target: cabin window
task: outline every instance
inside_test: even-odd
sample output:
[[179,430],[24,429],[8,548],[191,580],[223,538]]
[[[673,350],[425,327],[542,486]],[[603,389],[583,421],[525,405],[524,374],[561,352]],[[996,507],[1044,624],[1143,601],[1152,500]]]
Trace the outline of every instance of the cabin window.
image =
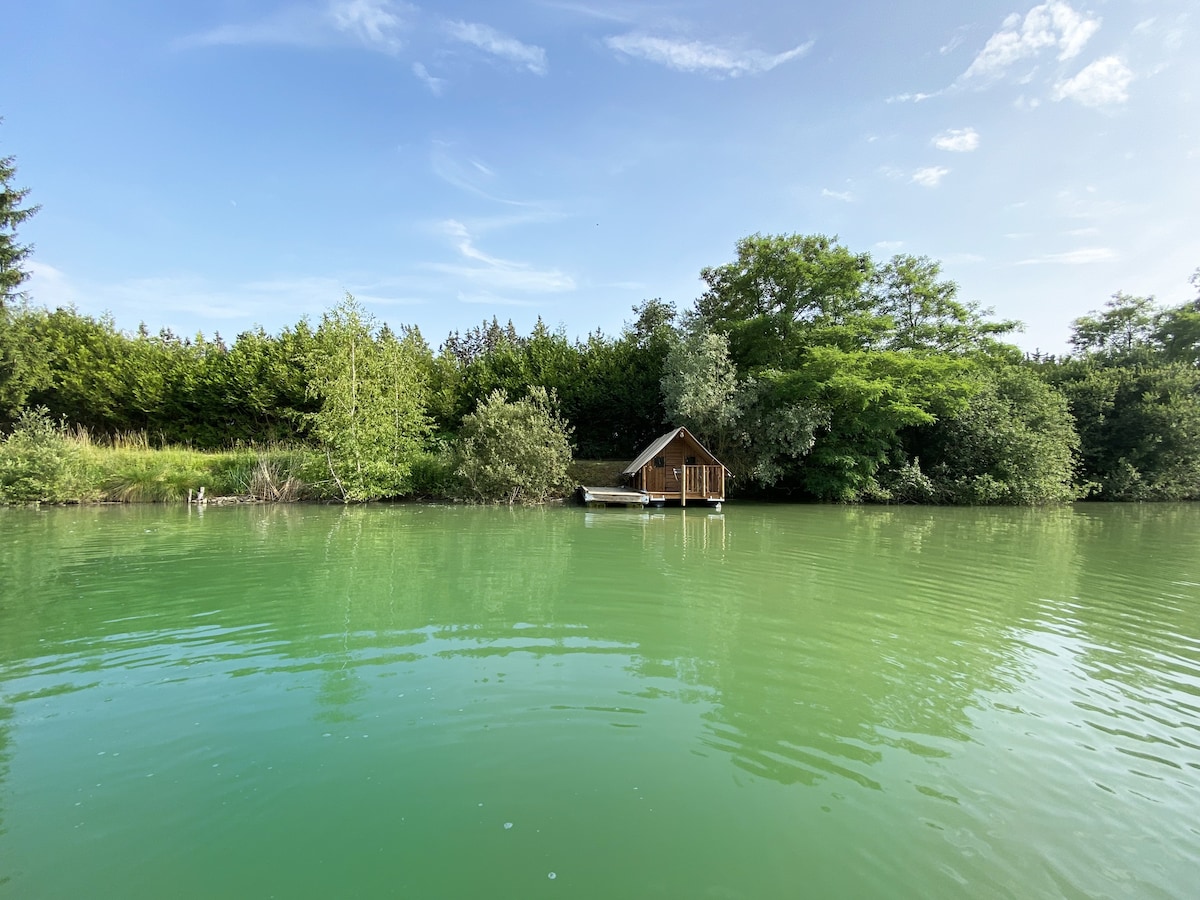
[[687,456],[685,459],[685,465],[692,466],[696,465],[696,456]]
[[665,468],[665,456],[656,456],[653,460],[653,464],[655,468]]

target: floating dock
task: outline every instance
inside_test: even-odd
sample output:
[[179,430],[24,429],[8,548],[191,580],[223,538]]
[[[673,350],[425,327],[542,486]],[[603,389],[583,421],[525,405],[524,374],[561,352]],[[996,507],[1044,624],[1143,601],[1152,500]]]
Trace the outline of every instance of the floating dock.
[[649,502],[649,496],[644,492],[617,487],[601,487],[581,486],[580,489],[584,503],[590,505],[603,505],[646,506]]

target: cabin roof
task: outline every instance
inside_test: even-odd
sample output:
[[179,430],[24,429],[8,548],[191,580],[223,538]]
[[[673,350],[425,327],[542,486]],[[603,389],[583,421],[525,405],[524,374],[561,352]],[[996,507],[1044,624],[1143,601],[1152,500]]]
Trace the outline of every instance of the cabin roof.
[[632,463],[624,469],[622,474],[627,475],[633,474],[646,465],[675,439],[686,435],[701,450],[710,457],[715,464],[722,465],[718,459],[709,451],[684,427],[678,427],[659,437],[644,449]]

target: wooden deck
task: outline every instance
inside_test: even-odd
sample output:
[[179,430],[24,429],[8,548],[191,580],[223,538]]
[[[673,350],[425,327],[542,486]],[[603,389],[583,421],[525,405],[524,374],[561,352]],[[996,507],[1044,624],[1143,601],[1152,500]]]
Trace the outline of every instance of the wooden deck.
[[678,499],[684,506],[689,500],[719,503],[725,499],[725,468],[719,465],[683,465],[678,467],[646,468],[643,477],[644,488],[652,502]]

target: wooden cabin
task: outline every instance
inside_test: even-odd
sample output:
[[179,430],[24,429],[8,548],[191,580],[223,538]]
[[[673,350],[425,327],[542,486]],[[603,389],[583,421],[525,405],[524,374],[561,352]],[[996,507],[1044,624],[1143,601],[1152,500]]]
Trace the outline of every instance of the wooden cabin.
[[649,504],[659,506],[669,501],[677,501],[685,507],[689,501],[719,506],[725,500],[725,484],[728,471],[685,427],[678,427],[657,439],[644,449],[622,473],[629,487],[645,495]]

